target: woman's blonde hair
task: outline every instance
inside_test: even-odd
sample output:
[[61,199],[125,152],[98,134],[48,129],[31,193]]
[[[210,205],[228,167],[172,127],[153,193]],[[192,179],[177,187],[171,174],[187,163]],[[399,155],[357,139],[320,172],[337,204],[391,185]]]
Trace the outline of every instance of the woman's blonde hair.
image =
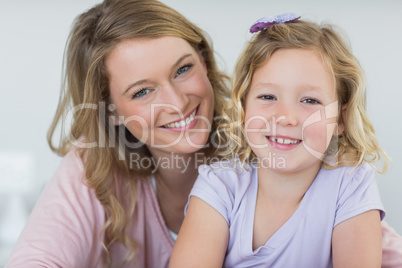
[[[73,148],[71,139],[78,140],[78,144],[83,140],[88,144],[96,144],[90,148],[79,148],[80,155],[85,162],[85,174],[88,186],[94,189],[97,197],[105,209],[106,218],[102,234],[103,238],[104,257],[108,257],[110,249],[113,243],[119,242],[126,246],[129,255],[128,260],[134,256],[136,244],[126,234],[128,223],[133,215],[136,199],[135,192],[137,179],[148,176],[154,167],[145,168],[129,167],[129,154],[134,152],[144,157],[152,157],[145,145],[133,148],[127,144],[138,143],[137,139],[123,126],[115,126],[105,119],[114,114],[106,107],[110,107],[109,80],[105,62],[107,57],[118,43],[125,39],[142,38],[155,38],[165,36],[172,36],[181,38],[187,41],[203,58],[207,67],[207,74],[213,88],[215,101],[214,115],[219,117],[224,101],[229,95],[226,75],[218,71],[212,48],[204,32],[176,11],[158,1],[150,0],[106,0],[95,6],[76,18],[67,43],[64,61],[64,83],[58,107],[48,134],[48,142],[52,150],[60,155],[64,155]],[[66,136],[62,136],[58,147],[53,144],[52,139],[59,124],[64,129],[63,122],[67,113],[71,113],[74,106],[73,120],[71,128]],[[206,152],[211,154],[215,150],[210,145]],[[216,130],[216,124],[212,123],[212,131]],[[102,107],[103,117],[99,111]]]
[[235,67],[232,83],[233,88],[231,101],[224,108],[224,115],[218,126],[219,137],[223,138],[222,143],[229,141],[229,146],[225,146],[226,151],[222,151],[221,155],[226,157],[230,156],[239,158],[243,162],[251,162],[255,160],[255,155],[246,141],[244,126],[245,112],[245,101],[251,85],[254,73],[279,49],[312,49],[319,52],[324,62],[329,66],[335,81],[339,107],[339,123],[343,123],[344,131],[338,136],[333,138],[327,151],[327,156],[331,158],[323,163],[326,168],[332,168],[349,165],[357,165],[365,161],[372,163],[382,160],[384,165],[382,169],[375,168],[380,172],[385,172],[388,164],[388,157],[379,146],[371,123],[366,112],[366,88],[363,71],[359,63],[340,36],[331,25],[319,25],[315,23],[301,20],[297,20],[289,23],[273,25],[254,35],[243,51]]

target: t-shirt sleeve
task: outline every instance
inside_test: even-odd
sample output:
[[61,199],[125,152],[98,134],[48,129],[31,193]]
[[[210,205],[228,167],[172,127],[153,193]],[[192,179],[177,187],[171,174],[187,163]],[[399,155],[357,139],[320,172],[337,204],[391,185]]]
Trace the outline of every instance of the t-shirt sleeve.
[[100,242],[100,233],[104,220],[104,211],[92,190],[87,187],[84,182],[84,173],[81,158],[72,150],[63,160],[60,166],[41,194],[33,210],[5,267],[97,267],[95,261],[100,259],[101,247]]
[[[230,225],[230,215],[231,207],[233,207],[234,197],[229,185],[227,185],[227,181],[222,177],[225,173],[221,170],[217,172],[212,167],[205,165],[199,166],[199,175],[190,193],[189,198],[191,198],[191,196],[195,196],[206,202],[221,214]],[[187,204],[185,210],[186,213],[188,204]],[[236,179],[234,177],[232,181]]]
[[375,176],[375,171],[368,163],[364,163],[348,174],[345,174],[340,187],[340,193],[338,197],[337,207],[334,226],[348,219],[370,210],[379,210],[381,218],[381,221],[385,216],[385,212],[381,200]]

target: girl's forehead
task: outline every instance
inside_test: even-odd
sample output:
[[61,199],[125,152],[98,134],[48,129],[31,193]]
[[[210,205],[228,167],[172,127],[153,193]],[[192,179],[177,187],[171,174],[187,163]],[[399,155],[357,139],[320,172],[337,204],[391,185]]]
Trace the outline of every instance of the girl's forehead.
[[308,82],[320,84],[321,83],[326,83],[333,80],[332,72],[318,51],[309,49],[280,49],[274,53],[267,59],[263,63],[258,69],[256,69],[253,75],[252,83],[263,81],[266,82],[272,82],[284,84],[291,82]]

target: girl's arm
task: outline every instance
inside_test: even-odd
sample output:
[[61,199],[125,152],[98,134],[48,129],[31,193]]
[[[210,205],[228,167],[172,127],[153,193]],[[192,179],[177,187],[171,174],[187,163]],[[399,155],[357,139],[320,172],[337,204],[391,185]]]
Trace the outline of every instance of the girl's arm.
[[353,267],[381,267],[382,245],[382,240],[380,215],[378,210],[370,210],[342,222],[335,226],[332,237],[332,245],[333,261],[334,267],[340,267],[344,268]]
[[188,209],[172,253],[170,263],[170,267],[222,267],[229,240],[229,233],[228,224],[222,215],[211,206],[198,197],[192,196],[189,203]]

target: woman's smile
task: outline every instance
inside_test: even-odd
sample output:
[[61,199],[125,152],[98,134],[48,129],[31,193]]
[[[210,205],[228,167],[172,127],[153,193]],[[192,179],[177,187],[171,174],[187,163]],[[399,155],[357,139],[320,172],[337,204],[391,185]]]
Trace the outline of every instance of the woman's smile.
[[179,132],[194,128],[198,121],[197,114],[199,106],[198,105],[192,112],[188,114],[182,119],[177,120],[173,122],[167,124],[161,127],[165,128],[170,129],[168,130]]
[[165,152],[186,153],[194,153],[201,149],[207,143],[211,129],[214,107],[214,98],[212,86],[207,76],[207,69],[203,59],[188,42],[180,38],[167,36],[159,38],[126,40],[122,42],[112,51],[107,60],[107,64],[110,75],[110,92],[112,101],[116,108],[116,114],[121,119],[119,124],[124,124],[131,134],[147,146],[151,151],[156,148]]

